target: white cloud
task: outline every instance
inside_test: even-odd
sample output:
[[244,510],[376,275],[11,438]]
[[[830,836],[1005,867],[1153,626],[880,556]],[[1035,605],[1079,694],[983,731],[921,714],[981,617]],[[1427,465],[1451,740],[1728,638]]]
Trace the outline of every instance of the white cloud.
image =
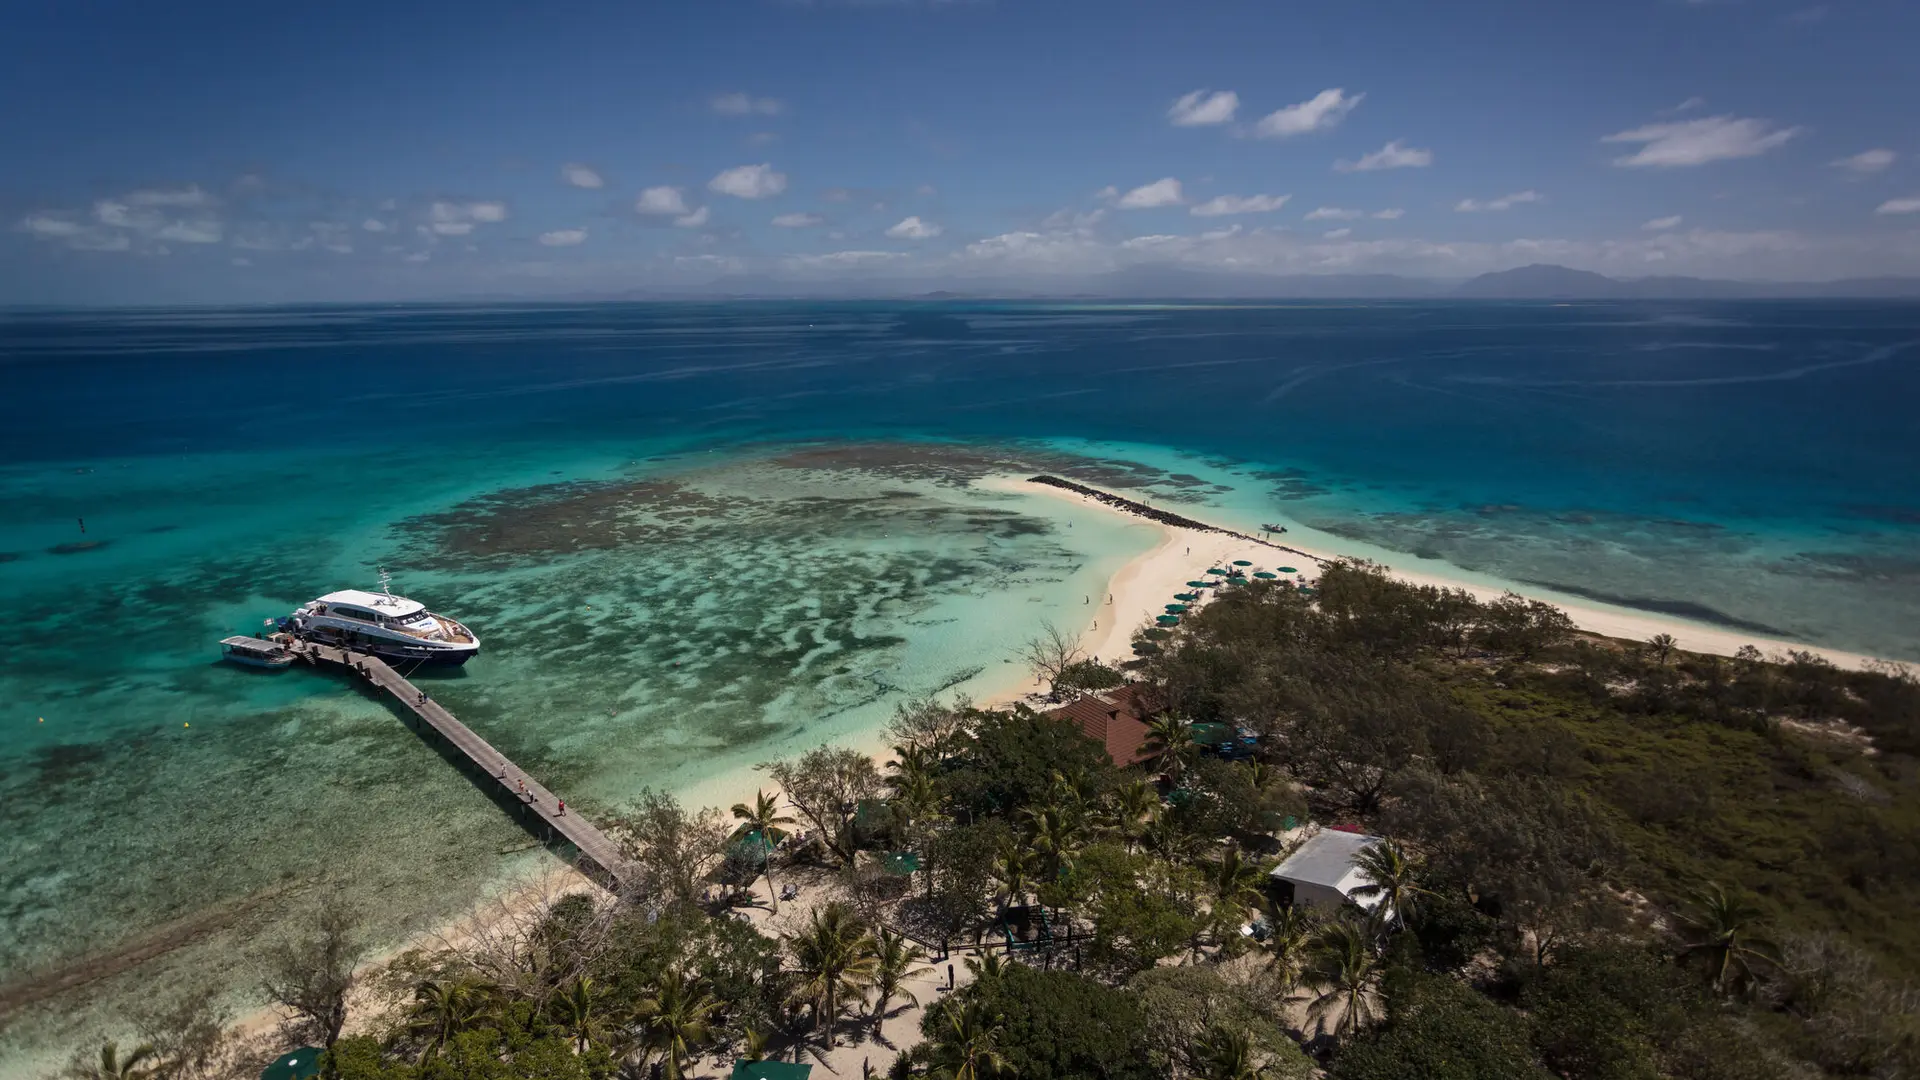
[[473,233],[476,223],[495,223],[506,220],[508,213],[505,204],[497,201],[458,202],[441,200],[432,203],[429,208],[429,228],[432,233],[442,236],[464,236]]
[[538,242],[545,246],[553,247],[574,246],[584,242],[587,236],[586,229],[569,229],[555,230],[542,233],[538,238]]
[[760,199],[780,195],[787,187],[787,174],[774,171],[770,164],[763,163],[754,165],[744,165],[722,171],[710,180],[708,187],[714,192],[744,199]]
[[824,223],[824,218],[817,214],[797,212],[779,215],[773,218],[771,222],[775,226],[785,228],[807,228]]
[[154,231],[166,224],[166,217],[157,210],[133,207],[129,200],[113,199],[100,199],[94,205],[94,218],[102,224],[122,228],[130,228],[146,232]]
[[680,188],[664,185],[644,189],[635,201],[635,212],[648,215],[683,215],[689,212],[683,194]]
[[1681,113],[1706,106],[1706,101],[1703,97],[1691,96],[1667,111],[1671,113]]
[[1341,87],[1322,91],[1307,101],[1285,107],[1265,116],[1254,125],[1253,133],[1259,138],[1284,138],[1334,127],[1365,98],[1364,92],[1347,97]]
[[678,227],[685,228],[697,228],[706,224],[709,219],[710,213],[708,207],[702,206],[691,212],[675,218],[673,224]]
[[849,250],[817,255],[797,255],[789,258],[788,262],[799,266],[825,268],[845,268],[881,264],[910,257],[904,253],[866,250]]
[[1107,185],[1094,193],[1094,198],[1107,201],[1111,201],[1119,198],[1119,192],[1116,186],[1112,185]]
[[1401,140],[1393,140],[1378,151],[1364,155],[1356,161],[1338,160],[1335,164],[1335,169],[1342,172],[1369,171],[1409,167],[1425,167],[1431,164],[1433,155],[1430,150],[1406,148]]
[[1723,116],[1652,124],[1604,136],[1601,142],[1642,144],[1638,152],[1614,160],[1614,165],[1630,167],[1673,167],[1696,166],[1715,161],[1753,157],[1779,147],[1803,131],[1800,127],[1774,128],[1771,121]]
[[1397,220],[1404,216],[1405,211],[1401,208],[1388,208],[1374,212],[1371,217],[1381,220]]
[[938,195],[938,189],[933,185],[929,183],[923,183],[916,187],[915,194],[921,197],[934,197]]
[[1105,218],[1107,212],[1106,208],[1097,208],[1089,212],[1081,213],[1071,209],[1062,209],[1047,216],[1041,223],[1041,228],[1048,231],[1069,230],[1086,230]]
[[375,233],[381,233],[389,231],[390,227],[386,222],[373,218],[369,218],[362,222],[362,229],[368,232]]
[[938,224],[923,221],[919,216],[909,216],[886,230],[885,235],[891,238],[916,240],[927,239],[939,236],[943,230]]
[[781,114],[786,106],[780,100],[768,97],[755,98],[743,91],[716,96],[710,102],[711,111],[719,114],[732,116],[761,115],[769,116]]
[[126,234],[83,223],[64,215],[49,213],[34,213],[21,220],[16,228],[39,239],[58,243],[75,250],[98,251],[125,251],[131,247],[131,240]]
[[1881,204],[1876,210],[1876,214],[1885,215],[1920,213],[1920,196],[1914,196],[1889,200]]
[[1238,95],[1232,91],[1209,91],[1204,89],[1193,91],[1177,99],[1168,110],[1167,115],[1173,126],[1203,126],[1224,124],[1232,120],[1239,104]]
[[1236,223],[1225,229],[1210,230],[1200,234],[1200,239],[1204,241],[1214,241],[1223,240],[1241,233],[1244,229],[1240,224]]
[[339,254],[350,254],[354,250],[351,240],[351,227],[346,224],[331,222],[311,222],[309,226],[312,242],[323,249]]
[[1460,200],[1454,207],[1455,212],[1494,212],[1503,211],[1517,205],[1546,201],[1543,196],[1532,190],[1527,190],[1484,201],[1469,198]]
[[1650,220],[1644,223],[1641,228],[1648,231],[1663,231],[1672,229],[1678,226],[1683,220],[1682,215],[1672,215]]
[[588,165],[577,163],[568,163],[561,166],[560,174],[564,182],[572,186],[587,189],[601,189],[604,185],[604,180],[600,173]]
[[224,229],[220,221],[214,220],[173,221],[154,233],[157,240],[187,243],[218,243],[223,239]]
[[1897,158],[1896,153],[1888,149],[1875,148],[1866,150],[1854,155],[1836,160],[1829,164],[1833,167],[1842,168],[1859,175],[1866,175],[1880,172],[1889,167]]
[[1192,207],[1189,212],[1195,216],[1206,217],[1278,211],[1290,199],[1290,195],[1272,195],[1258,194],[1250,196],[1220,195]]
[[[1118,197],[1117,206],[1122,209],[1136,209],[1155,208],[1179,205],[1184,202],[1181,183],[1177,178],[1167,177],[1151,183],[1137,187]],[[1103,189],[1103,194],[1115,192],[1114,188]]]
[[1356,209],[1348,209],[1322,206],[1315,209],[1305,214],[1302,218],[1307,221],[1340,220],[1353,220],[1364,216],[1364,212]]
[[1341,239],[1351,235],[1352,229],[1343,227],[1325,232],[1324,237],[1328,239]]
[[149,189],[136,191],[124,196],[126,203],[139,206],[182,208],[193,208],[209,206],[216,201],[212,195],[195,185],[173,189]]

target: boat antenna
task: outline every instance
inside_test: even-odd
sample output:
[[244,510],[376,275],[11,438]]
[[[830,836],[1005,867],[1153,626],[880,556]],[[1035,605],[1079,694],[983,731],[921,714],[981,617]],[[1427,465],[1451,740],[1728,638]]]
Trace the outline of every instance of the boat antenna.
[[382,565],[378,571],[379,579],[384,594],[389,601],[393,599],[390,588],[391,575]]

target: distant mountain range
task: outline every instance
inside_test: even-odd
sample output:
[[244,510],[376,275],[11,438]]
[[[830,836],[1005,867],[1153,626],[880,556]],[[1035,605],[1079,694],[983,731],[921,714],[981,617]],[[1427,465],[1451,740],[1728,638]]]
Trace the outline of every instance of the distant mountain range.
[[702,286],[670,291],[646,290],[572,295],[569,300],[816,299],[923,299],[931,301],[973,299],[1251,300],[1268,299],[1679,300],[1740,299],[1920,299],[1920,277],[1859,278],[1822,282],[1759,282],[1680,277],[1617,278],[1556,265],[1539,264],[1484,274],[1464,281],[1385,274],[1274,275],[1206,270],[1160,264],[1143,264],[1097,275],[1069,278],[1017,278],[959,283],[858,277],[802,279],[762,274],[724,276]]

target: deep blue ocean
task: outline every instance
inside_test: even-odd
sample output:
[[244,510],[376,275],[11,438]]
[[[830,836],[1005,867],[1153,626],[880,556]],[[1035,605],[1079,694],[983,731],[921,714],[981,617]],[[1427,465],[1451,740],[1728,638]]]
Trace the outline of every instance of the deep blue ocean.
[[389,568],[401,590],[476,626],[488,651],[436,695],[510,753],[595,807],[875,724],[907,693],[986,688],[1026,624],[1087,592],[1151,541],[1150,533],[967,489],[967,477],[1012,468],[1070,470],[1238,528],[1284,522],[1306,541],[1440,574],[1676,615],[1769,637],[1920,661],[1920,305],[1888,303],[1334,304],[759,303],[324,307],[0,314],[0,689],[9,705],[0,742],[0,982],[108,954],[218,903],[242,913],[158,961],[48,1003],[0,1036],[0,1075],[38,1060],[152,985],[211,981],[245,1001],[254,956],[288,898],[320,881],[349,882],[381,909],[391,935],[447,915],[537,859],[506,819],[371,701],[314,675],[244,678],[211,662],[213,641]]

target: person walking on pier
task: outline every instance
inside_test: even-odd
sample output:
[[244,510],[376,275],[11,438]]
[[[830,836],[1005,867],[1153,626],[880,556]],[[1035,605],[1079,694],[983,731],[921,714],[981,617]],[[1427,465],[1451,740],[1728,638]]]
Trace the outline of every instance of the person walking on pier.
[[566,810],[564,800],[557,800],[557,807],[556,816],[565,816]]

